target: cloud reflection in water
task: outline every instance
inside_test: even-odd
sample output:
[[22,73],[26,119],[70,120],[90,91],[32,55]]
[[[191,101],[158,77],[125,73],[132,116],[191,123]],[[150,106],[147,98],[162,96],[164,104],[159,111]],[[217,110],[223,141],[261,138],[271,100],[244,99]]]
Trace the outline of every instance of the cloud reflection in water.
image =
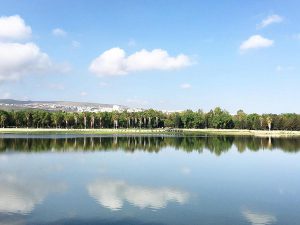
[[243,210],[242,213],[243,215],[246,219],[249,222],[253,225],[269,225],[275,223],[277,220],[275,216],[268,214],[263,213],[259,213],[248,210]]
[[24,215],[30,213],[34,209],[36,205],[42,202],[50,192],[60,192],[66,190],[66,185],[61,183],[62,184],[57,184],[47,183],[37,180],[33,180],[27,181],[29,180],[19,178],[15,175],[7,174],[0,174],[0,213],[15,213]]
[[180,204],[183,204],[187,202],[189,198],[189,193],[173,188],[166,187],[156,188],[148,187],[144,186],[130,185],[123,181],[113,180],[99,180],[92,183],[88,184],[87,189],[89,194],[100,204],[104,207],[113,210],[118,210],[122,208],[125,201],[126,201],[133,205],[142,209],[145,208],[158,209],[166,207],[169,202],[176,202]]

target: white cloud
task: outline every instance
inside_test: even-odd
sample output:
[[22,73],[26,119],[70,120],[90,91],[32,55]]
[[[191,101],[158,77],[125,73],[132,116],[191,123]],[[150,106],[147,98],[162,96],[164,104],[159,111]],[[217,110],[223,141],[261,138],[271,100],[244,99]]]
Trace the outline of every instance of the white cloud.
[[274,14],[272,15],[271,15],[264,19],[258,26],[258,28],[263,28],[268,26],[274,23],[280,23],[284,20],[283,19],[281,16]]
[[249,210],[244,210],[242,213],[243,215],[246,219],[249,222],[253,225],[269,225],[276,222],[277,220],[275,216],[268,214],[259,213],[253,212]]
[[30,37],[32,32],[30,26],[27,26],[22,18],[18,15],[13,15],[15,16],[1,17],[0,18],[0,41],[13,41],[26,39]]
[[160,49],[156,49],[149,51],[143,49],[128,56],[127,57],[124,50],[120,48],[113,48],[103,52],[100,56],[93,60],[89,68],[90,71],[95,74],[101,76],[112,76],[125,75],[132,72],[144,71],[155,70],[173,70],[182,68],[190,65],[191,61],[189,57],[185,55],[181,54],[174,57],[170,56],[167,51]]
[[4,17],[0,17],[0,82],[5,81],[11,81],[18,80],[24,76],[28,74],[35,74],[49,72],[66,72],[67,68],[65,65],[59,65],[52,63],[48,55],[40,50],[40,49],[35,43],[29,42],[24,43],[24,39],[31,37],[31,28],[25,24],[24,20],[20,16],[16,15],[17,16]]
[[60,28],[56,28],[52,30],[52,34],[57,37],[65,37],[67,34],[67,32]]
[[242,51],[246,51],[251,49],[255,49],[271,47],[274,43],[274,41],[263,37],[260,35],[254,35],[250,37],[245,41],[241,44],[240,49]]
[[0,43],[0,81],[12,80],[16,80],[20,79],[24,75],[30,73],[37,73],[42,72],[49,69],[53,65],[47,54],[41,52],[38,46],[33,43],[27,43],[23,44],[19,43]]
[[158,209],[166,207],[169,202],[176,202],[180,204],[184,204],[188,201],[189,195],[188,193],[177,189],[165,187],[157,188],[153,188],[149,187],[141,186],[130,185],[125,182],[121,181],[97,181],[88,185],[87,189],[91,197],[92,197],[100,204],[104,207],[108,208],[112,210],[118,210],[122,208],[125,201],[126,201],[133,205],[142,209],[145,208]]
[[180,85],[180,88],[183,89],[188,89],[192,87],[191,84],[187,83],[184,83]]

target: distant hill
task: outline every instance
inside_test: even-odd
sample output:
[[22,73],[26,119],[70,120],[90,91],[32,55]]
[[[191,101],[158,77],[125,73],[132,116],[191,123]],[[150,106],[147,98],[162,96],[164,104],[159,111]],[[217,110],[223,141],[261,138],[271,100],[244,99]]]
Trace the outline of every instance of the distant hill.
[[0,105],[1,103],[4,104],[26,104],[32,102],[30,101],[22,101],[11,99],[0,99]]
[[0,109],[5,110],[10,110],[33,109],[38,109],[56,111],[60,110],[65,111],[72,111],[76,112],[85,111],[95,112],[102,111],[112,111],[114,110],[119,111],[128,110],[132,110],[134,111],[139,109],[130,109],[129,107],[120,105],[112,104],[89,103],[85,102],[58,101],[25,101],[10,99],[0,99]]

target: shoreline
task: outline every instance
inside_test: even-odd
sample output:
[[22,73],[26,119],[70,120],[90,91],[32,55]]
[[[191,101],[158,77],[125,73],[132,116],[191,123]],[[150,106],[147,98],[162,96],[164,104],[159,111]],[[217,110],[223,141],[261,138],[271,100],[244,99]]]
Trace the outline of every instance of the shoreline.
[[89,134],[112,134],[110,135],[119,134],[166,134],[197,135],[215,135],[238,136],[246,136],[269,137],[300,137],[300,131],[293,131],[275,130],[271,131],[263,130],[246,130],[224,129],[80,129],[42,128],[0,128],[0,134],[46,134]]

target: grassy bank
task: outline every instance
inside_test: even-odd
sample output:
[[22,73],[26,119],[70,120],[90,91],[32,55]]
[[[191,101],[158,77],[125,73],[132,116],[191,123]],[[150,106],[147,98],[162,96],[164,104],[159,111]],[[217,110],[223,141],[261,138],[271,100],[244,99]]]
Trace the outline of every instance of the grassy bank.
[[26,129],[28,128],[0,128],[0,134],[100,134],[98,135],[104,134],[108,135],[119,134],[171,134],[196,135],[231,135],[236,136],[234,135],[246,136],[277,137],[300,136],[300,131],[276,131],[254,130],[218,129],[41,129],[37,128],[37,129],[32,128]]
[[186,134],[202,134],[221,135],[230,135],[237,136],[235,135],[245,136],[249,136],[272,137],[280,137],[299,136],[300,138],[300,131],[292,131],[274,130],[270,131],[264,130],[248,130],[230,129],[182,129],[182,131]]
[[0,134],[100,134],[98,135],[105,134],[155,134],[159,134],[170,133],[163,129],[58,129],[60,128],[56,129],[49,128],[51,129],[39,128],[0,128]]

